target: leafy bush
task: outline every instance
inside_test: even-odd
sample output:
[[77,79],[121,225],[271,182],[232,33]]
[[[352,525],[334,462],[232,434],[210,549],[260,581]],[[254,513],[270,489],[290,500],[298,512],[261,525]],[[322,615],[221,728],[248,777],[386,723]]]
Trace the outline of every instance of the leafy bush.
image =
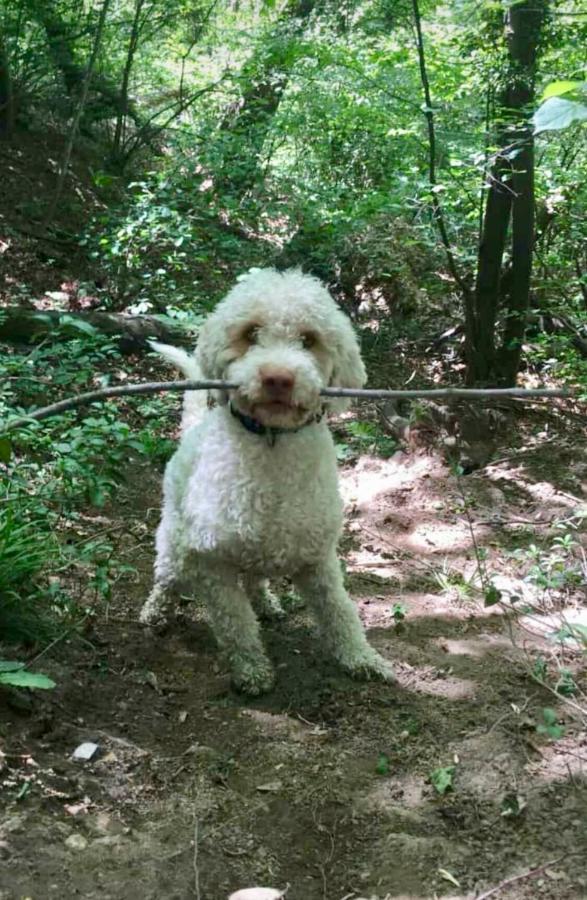
[[[10,509],[5,502],[0,505],[0,632],[4,640],[15,642],[28,641],[48,637],[51,632],[51,623],[45,601],[46,597],[40,584],[40,577],[43,571],[57,556],[56,544],[46,526],[46,520],[27,520],[26,515],[21,508]],[[0,497],[4,502],[7,497]]]
[[[117,561],[113,546],[103,539],[71,541],[80,506],[103,507],[123,480],[130,459],[142,454],[159,462],[169,455],[173,443],[164,437],[172,401],[169,397],[150,399],[131,398],[125,406],[128,421],[122,421],[119,408],[113,404],[94,404],[84,417],[73,411],[39,422],[32,421],[3,437],[0,467],[5,477],[0,482],[0,632],[4,640],[17,642],[49,639],[58,628],[71,627],[92,612],[92,605],[109,598],[113,581],[128,569]],[[7,419],[39,404],[42,386],[42,404],[109,382],[121,361],[113,342],[91,332],[64,341],[59,331],[48,341],[23,354],[6,352],[0,359],[0,418]]]

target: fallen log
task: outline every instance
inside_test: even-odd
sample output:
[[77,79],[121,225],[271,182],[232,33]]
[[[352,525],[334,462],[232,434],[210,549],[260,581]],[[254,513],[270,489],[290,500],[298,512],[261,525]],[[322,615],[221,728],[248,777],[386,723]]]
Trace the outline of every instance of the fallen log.
[[27,343],[59,328],[62,337],[79,337],[81,332],[95,331],[117,339],[120,351],[125,354],[139,353],[151,350],[148,341],[156,340],[168,343],[193,344],[193,336],[180,324],[175,324],[171,319],[164,321],[156,316],[148,315],[135,316],[128,314],[94,310],[77,311],[39,310],[15,306],[0,308],[0,341]]

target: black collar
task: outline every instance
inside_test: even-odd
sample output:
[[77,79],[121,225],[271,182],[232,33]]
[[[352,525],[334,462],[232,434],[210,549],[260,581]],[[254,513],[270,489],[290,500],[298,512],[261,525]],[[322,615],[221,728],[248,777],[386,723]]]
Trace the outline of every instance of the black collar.
[[256,419],[241,412],[233,407],[232,402],[230,405],[230,412],[241,424],[246,430],[253,434],[261,436],[266,436],[268,443],[271,447],[275,446],[277,437],[281,435],[293,434],[310,425],[320,422],[324,414],[324,410],[316,414],[296,428],[284,428],[267,426]]

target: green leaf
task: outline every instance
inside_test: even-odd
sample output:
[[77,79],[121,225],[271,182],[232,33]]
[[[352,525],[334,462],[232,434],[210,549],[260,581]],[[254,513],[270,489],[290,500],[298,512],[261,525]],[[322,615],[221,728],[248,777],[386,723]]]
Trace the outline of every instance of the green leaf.
[[451,766],[447,767],[441,767],[434,770],[430,775],[430,782],[439,794],[443,795],[448,791],[453,789],[453,777],[456,770],[456,766]]
[[6,438],[0,438],[0,462],[6,464],[10,463],[12,449],[10,441]]
[[18,671],[24,668],[25,663],[17,661],[12,661],[0,660],[0,673],[5,672],[11,672]]
[[386,753],[380,753],[377,760],[376,769],[377,774],[384,776],[390,775],[390,760]]
[[535,134],[548,130],[561,130],[566,128],[574,122],[587,120],[587,105],[574,101],[553,97],[546,100],[535,113],[532,120],[534,127]]
[[394,603],[392,610],[392,614],[395,621],[399,622],[405,619],[407,612],[407,608],[404,604],[400,603]]
[[555,710],[548,708],[544,708],[542,711],[543,720],[544,724],[538,724],[536,728],[537,733],[546,735],[553,740],[558,740],[564,735],[565,731],[564,726],[558,725],[558,718]]
[[17,687],[24,687],[34,689],[51,689],[56,686],[53,680],[42,674],[29,672],[24,670],[0,673],[0,684],[5,684]]
[[562,80],[550,83],[543,92],[541,100],[544,101],[552,97],[556,97],[577,90],[585,89],[586,82],[578,81]]
[[490,585],[486,590],[484,596],[484,604],[486,607],[491,606],[497,604],[501,600],[502,594],[494,585]]
[[99,333],[96,328],[86,321],[80,320],[68,315],[63,315],[59,317],[59,322],[60,326],[69,326],[86,334],[94,336]]

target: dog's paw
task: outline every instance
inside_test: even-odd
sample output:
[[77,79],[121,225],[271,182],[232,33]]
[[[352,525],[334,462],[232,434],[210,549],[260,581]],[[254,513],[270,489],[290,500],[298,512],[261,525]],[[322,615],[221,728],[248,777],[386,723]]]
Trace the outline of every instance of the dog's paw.
[[231,682],[237,691],[254,696],[269,692],[273,688],[275,681],[274,669],[268,659],[257,655],[253,657],[246,656],[240,657],[233,657],[231,661]]
[[160,588],[155,587],[141,609],[139,616],[139,623],[144,626],[161,628],[167,624],[167,618],[164,600],[164,595]]
[[344,659],[339,660],[342,667],[354,678],[362,680],[377,680],[389,682],[395,681],[395,675],[391,664],[373,649],[369,647],[366,651],[362,651]]

